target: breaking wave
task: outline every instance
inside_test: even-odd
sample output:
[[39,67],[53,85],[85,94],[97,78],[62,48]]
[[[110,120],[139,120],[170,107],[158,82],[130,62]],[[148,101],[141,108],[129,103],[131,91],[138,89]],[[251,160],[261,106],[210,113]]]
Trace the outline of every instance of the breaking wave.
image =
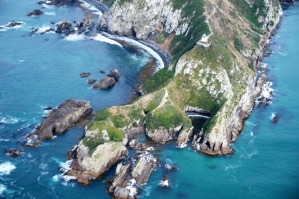
[[12,171],[16,169],[16,166],[14,165],[10,162],[7,162],[0,164],[0,176],[7,175],[9,175]]

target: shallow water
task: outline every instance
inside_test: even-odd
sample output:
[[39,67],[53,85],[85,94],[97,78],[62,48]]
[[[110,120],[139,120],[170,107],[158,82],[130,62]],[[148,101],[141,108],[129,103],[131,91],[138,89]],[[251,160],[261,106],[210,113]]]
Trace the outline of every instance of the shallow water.
[[[52,141],[46,142],[39,149],[30,149],[22,148],[24,152],[21,157],[14,159],[1,153],[6,148],[20,148],[20,140],[34,129],[41,122],[44,112],[42,106],[57,106],[67,98],[74,98],[90,100],[96,111],[112,105],[125,104],[129,94],[137,80],[138,72],[150,57],[147,55],[133,54],[116,45],[86,39],[71,41],[63,39],[55,34],[49,34],[29,36],[31,28],[50,26],[49,22],[63,19],[74,20],[81,20],[83,16],[82,11],[74,6],[66,6],[58,8],[51,6],[44,9],[49,14],[36,17],[27,17],[25,13],[39,7],[34,0],[21,1],[12,0],[2,0],[0,4],[0,26],[14,20],[26,23],[20,28],[0,31],[0,166],[0,198],[112,198],[105,192],[107,184],[102,184],[101,180],[108,179],[113,175],[115,168],[111,169],[99,182],[93,182],[92,186],[84,187],[72,182],[67,183],[62,180],[58,169],[65,166],[66,154],[83,134],[83,129],[78,126],[59,136]],[[160,161],[175,164],[180,169],[175,172],[164,172],[162,168],[157,168],[151,177],[147,185],[143,187],[143,191],[140,198],[188,198],[192,199],[203,198],[298,198],[299,164],[299,131],[298,122],[299,116],[297,112],[299,98],[297,77],[299,73],[297,69],[298,62],[299,26],[297,26],[299,18],[299,5],[285,10],[285,17],[277,34],[271,41],[274,54],[263,61],[268,64],[270,79],[274,82],[275,95],[273,103],[269,107],[255,109],[246,123],[245,128],[237,141],[233,146],[236,152],[231,156],[211,158],[197,153],[188,148],[181,150],[169,145],[160,153]],[[86,82],[87,80],[79,77],[80,72],[91,72],[93,78],[98,79],[104,76],[99,73],[100,69],[107,72],[113,68],[118,68],[123,76],[120,81],[113,89],[106,91],[93,91]],[[158,185],[164,174],[168,175],[172,184],[169,190],[161,190]],[[272,112],[279,114],[279,120],[277,124],[272,124],[270,118]]]

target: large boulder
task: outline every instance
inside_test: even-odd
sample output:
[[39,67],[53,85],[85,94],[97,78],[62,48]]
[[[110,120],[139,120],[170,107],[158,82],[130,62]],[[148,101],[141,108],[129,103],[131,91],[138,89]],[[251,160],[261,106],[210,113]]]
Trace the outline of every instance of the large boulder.
[[49,1],[51,2],[46,4],[52,5],[61,6],[71,3],[75,3],[77,1],[75,0],[51,0]]
[[[49,113],[47,118],[42,122],[32,134],[28,136],[27,140],[27,144],[31,141],[33,145],[34,140],[40,140],[53,139],[53,135],[56,134],[60,134],[67,130],[81,119],[89,114],[91,114],[93,109],[88,101],[84,101],[71,99],[67,100],[61,104],[55,109],[54,109]],[[28,145],[24,144],[25,146],[29,146]]]
[[145,184],[148,180],[149,177],[158,164],[157,159],[147,152],[143,152],[135,156],[134,160],[132,160],[123,165],[122,163],[119,163],[116,169],[116,173],[112,180],[111,186],[109,187],[108,191],[112,194],[114,198],[119,199],[135,199],[140,191],[139,186]]
[[90,155],[90,149],[84,144],[82,140],[75,151],[74,160],[72,161],[71,168],[66,174],[75,177],[79,183],[87,185],[90,179],[95,179],[99,177],[103,174],[115,164],[120,160],[128,155],[128,149],[120,143],[116,142],[108,142],[97,146],[95,150]]
[[107,77],[103,78],[98,82],[94,84],[93,89],[107,89],[113,87],[116,83],[115,79],[111,77]]
[[111,77],[113,77],[115,80],[117,82],[121,76],[118,71],[117,69],[112,69],[108,75],[106,76]]

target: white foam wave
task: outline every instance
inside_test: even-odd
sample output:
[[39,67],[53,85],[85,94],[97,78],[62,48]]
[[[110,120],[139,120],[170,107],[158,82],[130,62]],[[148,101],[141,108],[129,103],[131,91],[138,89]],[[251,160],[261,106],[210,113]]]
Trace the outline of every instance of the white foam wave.
[[8,139],[0,138],[0,142],[8,142],[10,140]]
[[52,31],[50,31],[51,27],[49,26],[43,26],[39,28],[38,28],[36,32],[37,33],[41,33],[39,34],[46,33],[55,33]]
[[57,14],[54,12],[44,12],[45,15],[53,16]]
[[0,124],[14,124],[19,122],[20,120],[18,118],[14,117],[7,115],[9,116],[5,116],[1,115],[1,112],[0,114]]
[[110,44],[115,45],[122,47],[122,45],[114,40],[110,39],[109,38],[104,36],[100,34],[95,35],[97,36],[91,37],[92,40],[100,41],[101,42],[105,42]]
[[102,12],[93,5],[86,2],[82,0],[79,0],[79,1],[81,4],[81,6],[93,12],[93,14],[98,15],[100,19],[102,15]]
[[65,36],[65,40],[70,41],[78,41],[86,39],[84,38],[86,37],[82,34],[81,34],[73,33],[75,34],[71,34],[66,37]]
[[0,176],[7,175],[9,175],[12,171],[16,169],[16,166],[14,165],[10,162],[7,162],[0,164]]
[[65,170],[66,171],[70,170],[70,166],[73,160],[69,160],[65,162],[60,162],[60,164],[59,164],[61,168]]
[[144,50],[157,60],[158,64],[158,66],[157,70],[159,70],[165,67],[164,63],[162,59],[154,50],[147,46],[133,39],[125,37],[119,37],[119,36],[104,34],[111,38],[119,39],[120,40],[124,41],[129,44],[136,46]]
[[0,196],[4,193],[6,189],[7,189],[5,185],[1,184],[0,185]]
[[9,27],[11,23],[8,23],[4,25],[0,25],[0,31],[5,31],[11,29],[17,29],[22,27],[25,23],[23,22],[17,22],[21,24],[17,25],[16,25],[12,27]]

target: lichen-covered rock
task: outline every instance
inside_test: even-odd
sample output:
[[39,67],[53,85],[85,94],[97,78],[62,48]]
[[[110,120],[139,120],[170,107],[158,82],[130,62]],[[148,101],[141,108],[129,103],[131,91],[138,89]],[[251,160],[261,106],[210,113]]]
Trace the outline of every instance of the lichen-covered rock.
[[139,186],[145,184],[148,180],[149,177],[157,165],[157,159],[147,152],[145,152],[136,155],[135,159],[130,161],[123,165],[122,163],[118,164],[115,175],[112,179],[112,183],[108,190],[113,194],[114,198],[121,199],[135,199],[140,191]]
[[122,159],[128,155],[128,151],[125,146],[120,143],[114,142],[108,142],[97,146],[95,150],[91,153],[89,148],[83,144],[82,140],[75,151],[74,159],[71,165],[71,169],[65,174],[67,175],[74,176],[80,184],[89,184],[89,179],[95,179],[99,177],[107,171],[112,166]]
[[27,137],[27,141],[25,143],[26,147],[30,145],[34,146],[34,141],[38,139],[39,140],[53,139],[54,134],[60,134],[67,130],[81,119],[91,113],[93,109],[88,101],[69,99],[71,100],[67,100],[61,104],[55,109],[54,109],[49,113],[47,118],[42,122],[32,134]]

